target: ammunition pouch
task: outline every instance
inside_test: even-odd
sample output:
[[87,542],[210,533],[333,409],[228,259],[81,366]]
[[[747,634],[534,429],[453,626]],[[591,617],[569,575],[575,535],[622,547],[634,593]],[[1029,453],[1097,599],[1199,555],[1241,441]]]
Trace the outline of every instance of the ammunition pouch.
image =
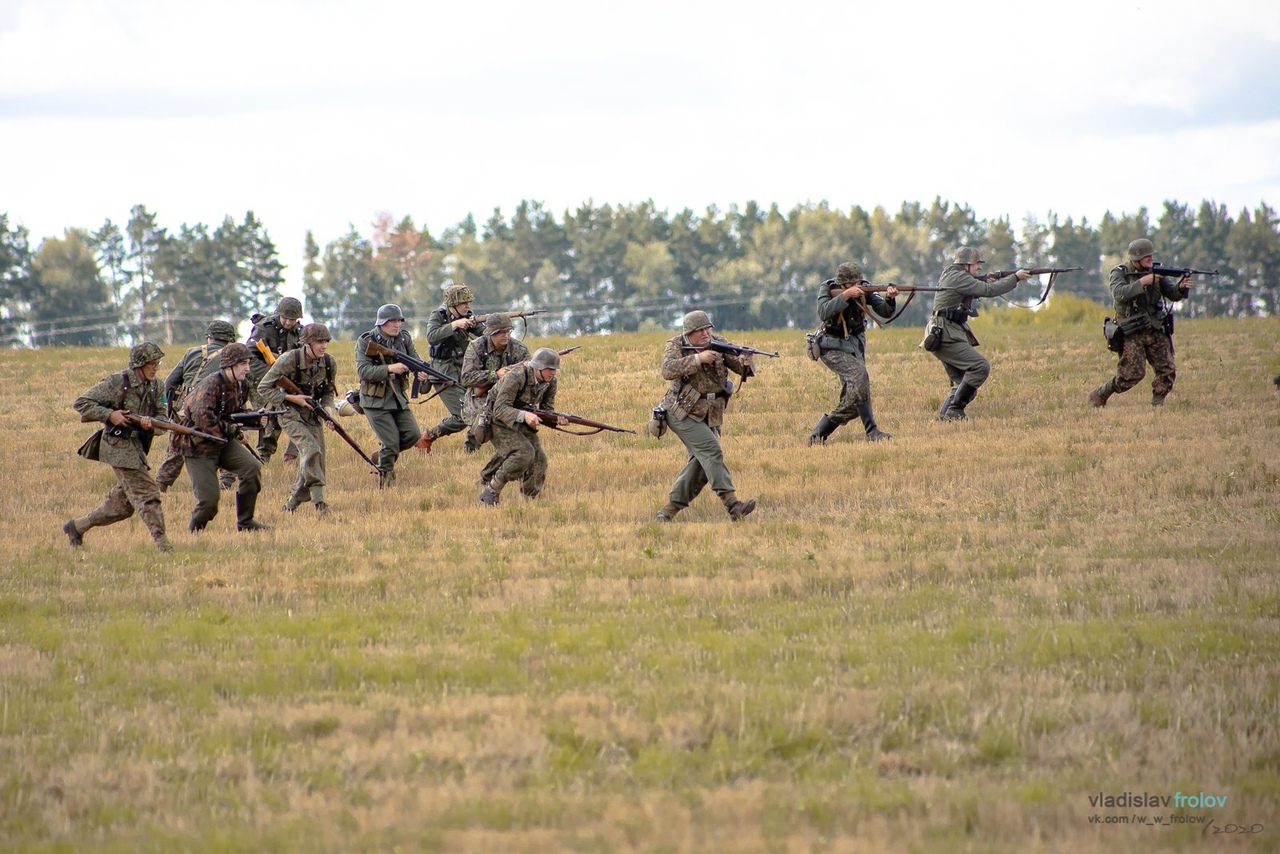
[[964,323],[968,321],[972,315],[967,309],[961,308],[941,309],[933,314],[935,317],[958,323]]
[[1124,338],[1124,332],[1121,325],[1118,321],[1109,317],[1104,319],[1103,333],[1106,341],[1107,349],[1115,353],[1121,353],[1123,350]]
[[927,326],[925,335],[920,345],[926,352],[934,352],[938,350],[941,344],[943,329],[941,325],[932,319]]

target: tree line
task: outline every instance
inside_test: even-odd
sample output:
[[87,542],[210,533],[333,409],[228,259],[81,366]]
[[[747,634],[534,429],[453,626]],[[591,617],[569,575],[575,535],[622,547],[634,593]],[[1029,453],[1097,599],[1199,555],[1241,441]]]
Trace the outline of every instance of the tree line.
[[[834,209],[822,201],[786,210],[756,204],[668,214],[650,202],[619,206],[587,202],[557,218],[536,201],[521,201],[509,218],[497,208],[481,227],[471,215],[436,236],[407,217],[378,214],[368,237],[353,227],[321,248],[310,231],[306,234],[301,280],[308,316],[323,320],[340,336],[369,328],[378,305],[397,301],[411,318],[420,318],[440,303],[440,288],[449,281],[466,282],[483,308],[545,308],[541,332],[563,334],[670,328],[678,316],[695,307],[709,309],[722,329],[803,328],[813,325],[815,289],[843,261],[856,261],[875,283],[932,284],[959,245],[982,246],[989,269],[1035,266],[1083,267],[1082,272],[1059,277],[1055,290],[1109,304],[1106,277],[1132,239],[1146,235],[1154,241],[1160,263],[1220,270],[1219,277],[1199,280],[1179,311],[1188,316],[1276,315],[1280,310],[1280,218],[1265,202],[1231,216],[1225,205],[1205,200],[1196,207],[1167,200],[1154,220],[1145,207],[1132,214],[1105,214],[1097,224],[1050,212],[1042,219],[1028,214],[1016,230],[1009,218],[979,219],[970,207],[935,199],[932,203],[906,202],[897,210]],[[150,338],[167,342],[200,340],[208,319],[239,321],[257,311],[270,312],[281,295],[284,265],[262,222],[250,211],[239,222],[228,215],[218,227],[181,225],[174,233],[159,225],[157,215],[138,204],[122,228],[109,220],[95,231],[72,227],[32,248],[29,234],[0,213],[0,343],[7,345],[106,345]],[[918,299],[900,322],[922,323],[930,301]],[[1023,286],[1020,299],[1033,301],[1032,287]]]

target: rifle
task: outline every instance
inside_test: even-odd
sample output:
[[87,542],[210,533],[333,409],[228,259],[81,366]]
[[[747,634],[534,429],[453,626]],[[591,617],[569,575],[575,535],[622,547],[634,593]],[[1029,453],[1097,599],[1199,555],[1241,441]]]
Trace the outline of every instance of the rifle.
[[314,397],[307,395],[291,380],[287,377],[279,377],[276,381],[277,386],[290,394],[306,396],[307,405],[319,418],[328,423],[342,440],[358,453],[361,458],[373,468],[376,474],[378,470],[377,465],[360,447],[331,414]]
[[[934,286],[899,285],[894,283],[879,285],[863,280],[856,285],[866,293],[884,293],[890,286],[909,295],[901,308],[886,320],[881,320],[865,306],[865,300],[859,300],[862,306],[864,315],[870,318],[874,324],[880,327],[890,324],[900,317],[910,304],[917,292],[936,292],[944,289]],[[833,283],[829,290],[843,290],[850,285],[837,285]]]
[[563,356],[573,352],[579,349],[581,349],[582,345],[577,345],[561,350],[557,351],[559,356]]
[[[527,407],[520,407],[522,411],[529,412],[541,419],[544,425],[556,430],[573,435],[592,435],[604,431],[635,434],[636,431],[613,426],[574,415]],[[572,431],[565,429],[557,423],[560,418],[565,419],[569,424],[593,428],[586,431]]]
[[[181,435],[199,438],[208,441],[225,444],[228,439],[200,431],[190,427],[156,417],[151,417],[152,427]],[[140,426],[141,416],[125,411],[125,415],[131,422]]]
[[276,360],[276,356],[271,350],[269,346],[261,339],[257,339],[255,343],[255,347],[262,355],[267,365],[272,366]]
[[1148,272],[1154,273],[1159,276],[1167,276],[1181,279],[1195,275],[1211,276],[1215,277],[1219,275],[1219,270],[1208,271],[1195,269],[1187,267],[1169,267],[1157,263],[1152,266]]
[[[773,358],[781,357],[778,352],[769,352],[750,347],[713,339],[704,347],[696,347],[687,344],[682,346],[682,350],[699,351],[707,349],[726,355],[732,355],[740,357],[744,355],[761,355]],[[745,384],[748,378],[755,376],[754,367],[749,367],[744,373],[741,384]]]
[[[1023,268],[1033,275],[1049,274],[1049,278],[1041,295],[1036,302],[1028,306],[1019,306],[1026,308],[1036,308],[1046,301],[1054,285],[1058,274],[1081,271],[1082,267],[1064,268],[1038,267],[1032,268]],[[990,272],[978,278],[986,282],[991,282],[1004,277],[1015,274],[1018,270],[1000,270]]]
[[230,417],[231,421],[245,429],[254,430],[263,430],[260,421],[264,418],[281,416],[287,413],[288,409],[268,410],[262,410],[233,413]]
[[[442,384],[444,388],[460,384],[448,375],[432,367],[428,363],[387,347],[371,340],[366,340],[365,354],[372,357],[381,357],[391,362],[403,364],[415,373],[425,373],[432,378],[432,384]],[[416,376],[412,380],[411,397],[417,398],[420,387],[420,383]],[[438,391],[418,403],[424,403],[440,393]]]
[[[529,317],[546,314],[548,310],[539,310],[517,311],[508,311],[500,312],[513,319],[517,318],[526,319]],[[478,323],[485,323],[491,317],[493,313],[483,315],[473,316],[472,320]]]

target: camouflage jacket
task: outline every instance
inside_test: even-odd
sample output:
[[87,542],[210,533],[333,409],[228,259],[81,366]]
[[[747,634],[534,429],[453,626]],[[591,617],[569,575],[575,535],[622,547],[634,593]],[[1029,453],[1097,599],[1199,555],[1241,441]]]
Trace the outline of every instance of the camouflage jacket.
[[280,319],[278,315],[257,321],[246,342],[250,352],[250,377],[251,387],[255,388],[265,374],[268,367],[266,359],[257,347],[257,342],[262,340],[277,358],[289,351],[301,347],[300,335],[302,326],[301,321],[292,329],[285,329],[280,323]]
[[[937,316],[940,312],[960,310],[971,317],[977,317],[977,311],[972,305],[975,299],[997,297],[1013,290],[1019,282],[1014,273],[990,283],[974,277],[960,264],[952,264],[944,269],[939,280],[939,287],[944,289],[935,293],[932,311]],[[967,325],[967,319],[960,320],[943,316],[941,322]]]
[[[485,325],[479,323],[468,330],[453,330],[451,324],[455,319],[447,306],[441,306],[430,314],[427,321],[426,341],[430,349],[431,366],[459,380],[465,352],[472,340],[483,334]],[[470,310],[465,317],[474,317]]]
[[207,343],[201,346],[192,348],[187,351],[165,380],[164,387],[170,418],[179,409],[184,397],[200,381],[220,369],[219,353],[225,344],[219,343]]
[[148,470],[147,455],[151,437],[136,426],[114,427],[108,420],[111,413],[117,409],[127,410],[135,415],[158,416],[164,401],[163,391],[158,378],[148,382],[140,378],[136,370],[126,370],[107,376],[75,400],[73,407],[80,414],[82,422],[101,422],[105,425],[98,460],[114,467],[127,469]]
[[286,391],[275,384],[278,379],[284,377],[292,381],[306,394],[314,398],[322,405],[331,409],[335,407],[336,361],[328,352],[321,359],[307,360],[305,347],[287,352],[270,367],[258,385],[257,390],[260,400],[269,408],[276,409],[283,406],[288,412],[282,418],[286,420],[300,420],[313,425],[321,420],[312,410],[285,403]]
[[378,326],[361,334],[356,343],[355,350],[357,371],[360,382],[360,403],[362,408],[378,410],[396,410],[408,408],[408,389],[414,375],[412,371],[402,375],[391,374],[388,370],[389,361],[382,357],[373,358],[365,353],[365,342],[372,341],[420,360],[409,333],[403,329],[394,339],[386,337]]
[[1159,286],[1143,287],[1138,281],[1151,271],[1138,269],[1131,261],[1110,270],[1108,285],[1113,296],[1116,315],[1125,334],[1133,334],[1148,329],[1163,330],[1164,319],[1171,311],[1164,301],[1176,302],[1185,298],[1189,291],[1178,288],[1176,279],[1166,276],[1157,277]]
[[530,430],[523,422],[522,406],[548,410],[554,409],[558,378],[553,377],[548,383],[538,383],[534,376],[534,369],[526,365],[504,375],[491,392],[493,396],[493,422],[510,428]]
[[[822,283],[817,300],[817,313],[822,326],[823,336],[840,339],[864,337],[867,316],[860,301],[851,301],[843,296],[844,286],[837,285],[834,278]],[[877,293],[865,294],[864,300],[868,309],[883,318],[892,317],[896,304],[896,299],[888,299]],[[845,349],[840,342],[831,342],[831,347],[821,342],[822,349]],[[838,287],[841,292],[832,293]],[[855,352],[862,352],[859,346]]]
[[463,386],[472,390],[476,397],[483,397],[498,381],[497,370],[528,361],[530,357],[528,348],[518,339],[510,338],[504,353],[498,353],[491,350],[488,336],[481,336],[470,343],[462,362],[460,381]]
[[[248,397],[248,384],[230,381],[221,370],[198,383],[185,398],[179,418],[180,423],[200,431],[225,438],[232,442],[242,434],[241,428],[229,419],[232,414],[243,411]],[[217,458],[225,445],[195,437],[178,436],[176,441],[178,449],[185,457]]]
[[[706,422],[709,427],[715,428],[721,426],[729,393],[726,388],[729,370],[744,376],[746,372],[738,356],[715,353],[715,361],[705,365],[700,362],[697,351],[682,349],[689,346],[686,336],[681,335],[668,339],[663,354],[660,375],[671,383],[661,403],[671,418],[678,421],[688,418]],[[713,340],[726,340],[713,335]]]

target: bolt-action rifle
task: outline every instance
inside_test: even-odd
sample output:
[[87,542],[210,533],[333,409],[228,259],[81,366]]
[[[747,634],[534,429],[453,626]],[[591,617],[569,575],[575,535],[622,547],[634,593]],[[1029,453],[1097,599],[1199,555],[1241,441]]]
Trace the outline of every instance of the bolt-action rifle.
[[377,473],[377,464],[360,447],[331,414],[326,410],[322,404],[313,397],[304,393],[291,379],[282,376],[276,379],[276,385],[287,393],[295,395],[303,395],[306,399],[306,405],[321,419],[330,425],[338,436],[347,444]]
[[[531,310],[521,311],[514,310],[510,311],[499,312],[513,319],[518,318],[527,320],[530,317],[546,314],[548,310]],[[473,316],[472,320],[478,323],[486,323],[492,316],[496,312],[483,315]]]
[[[613,426],[574,415],[528,407],[520,407],[522,411],[529,412],[538,417],[544,425],[556,430],[574,435],[592,435],[604,431],[635,434],[636,431]],[[592,428],[584,431],[576,431],[568,430],[558,424],[559,419],[564,419],[568,424]]]
[[[153,428],[162,430],[186,436],[199,438],[208,441],[224,444],[228,441],[226,438],[203,432],[181,424],[151,416],[151,423]],[[124,410],[124,415],[129,419],[130,423],[140,426],[142,417]]]
[[[1063,268],[1041,267],[1034,267],[1030,268],[1021,268],[1036,276],[1048,274],[1049,278],[1041,295],[1037,301],[1025,308],[1034,308],[1044,303],[1047,299],[1059,274],[1081,271],[1083,267]],[[982,281],[989,282],[1015,274],[1018,270],[999,270],[989,272],[979,277]]]
[[390,348],[371,340],[365,340],[365,354],[372,357],[382,357],[390,362],[403,364],[415,374],[411,386],[411,397],[417,398],[422,387],[416,373],[426,373],[430,378],[431,384],[442,385],[439,389],[418,403],[425,403],[436,396],[445,389],[451,386],[460,384],[450,376],[434,368],[426,362]]

